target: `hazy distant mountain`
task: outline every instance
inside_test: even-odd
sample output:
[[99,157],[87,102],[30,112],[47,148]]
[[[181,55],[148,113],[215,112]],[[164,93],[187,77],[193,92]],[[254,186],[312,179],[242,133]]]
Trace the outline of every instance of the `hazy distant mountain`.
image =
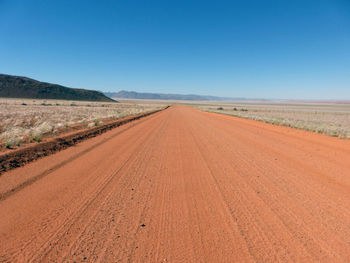
[[[140,99],[161,100],[233,100],[233,98],[228,98],[212,96],[200,95],[188,94],[190,95],[173,94],[151,93],[140,93],[132,91],[127,91],[121,90],[123,91],[115,92],[105,92],[104,94],[112,98],[116,98],[135,99]],[[240,98],[235,98],[238,99]]]
[[42,82],[32,79],[26,77],[14,76],[4,74],[0,74],[0,97],[11,98],[20,98],[43,99],[52,99],[75,100],[91,101],[112,102],[117,102],[102,93],[103,92],[81,89],[76,89],[65,87],[60,85]]

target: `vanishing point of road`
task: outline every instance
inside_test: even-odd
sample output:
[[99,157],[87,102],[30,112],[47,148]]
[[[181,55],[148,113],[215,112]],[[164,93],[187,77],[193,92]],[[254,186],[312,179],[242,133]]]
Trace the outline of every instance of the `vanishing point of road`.
[[0,200],[0,262],[346,262],[350,262],[350,145],[348,141],[284,127],[280,127],[250,120],[200,111],[189,107],[175,105],[166,110],[122,126],[53,155],[43,158],[25,166],[0,175],[0,193],[17,189]]

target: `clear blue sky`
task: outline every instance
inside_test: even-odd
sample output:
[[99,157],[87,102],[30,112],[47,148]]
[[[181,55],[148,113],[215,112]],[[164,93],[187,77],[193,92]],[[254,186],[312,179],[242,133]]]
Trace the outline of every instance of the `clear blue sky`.
[[238,97],[262,98],[311,99],[350,99],[350,0],[323,0],[237,1],[163,1],[126,1],[61,1],[38,1],[0,0],[0,73],[28,76],[39,80],[62,84],[71,87],[108,91],[131,90],[143,92],[188,93]]

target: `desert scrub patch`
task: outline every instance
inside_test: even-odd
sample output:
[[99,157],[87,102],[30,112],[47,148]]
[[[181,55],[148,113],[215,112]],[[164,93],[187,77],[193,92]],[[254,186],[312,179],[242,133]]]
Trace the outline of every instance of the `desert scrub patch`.
[[5,146],[7,149],[11,149],[14,146],[20,146],[21,140],[18,138],[10,138],[5,142]]
[[131,102],[119,103],[82,102],[58,100],[42,100],[20,99],[0,99],[0,141],[4,146],[6,141],[10,139],[16,140],[23,137],[23,142],[29,142],[34,135],[39,134],[42,136],[51,135],[70,130],[72,126],[82,124],[82,127],[86,127],[90,123],[97,124],[101,124],[101,119],[116,119],[133,114],[137,114],[164,108],[167,104],[153,104],[149,102],[139,102],[135,103]]
[[350,138],[350,104],[322,103],[280,102],[233,102],[218,103],[212,102],[196,104],[195,102],[191,102],[191,105],[201,110],[220,113],[264,122],[272,124],[290,127],[341,138]]

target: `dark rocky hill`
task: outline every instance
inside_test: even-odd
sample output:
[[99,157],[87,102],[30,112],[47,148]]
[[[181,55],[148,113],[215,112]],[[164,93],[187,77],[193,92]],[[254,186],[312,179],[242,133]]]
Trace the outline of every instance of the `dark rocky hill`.
[[42,99],[47,99],[70,100],[90,101],[113,102],[117,102],[103,94],[102,92],[90,90],[69,88],[60,85],[42,82],[32,79],[25,77],[15,76],[3,74],[0,74],[0,97],[11,98],[19,98]]

